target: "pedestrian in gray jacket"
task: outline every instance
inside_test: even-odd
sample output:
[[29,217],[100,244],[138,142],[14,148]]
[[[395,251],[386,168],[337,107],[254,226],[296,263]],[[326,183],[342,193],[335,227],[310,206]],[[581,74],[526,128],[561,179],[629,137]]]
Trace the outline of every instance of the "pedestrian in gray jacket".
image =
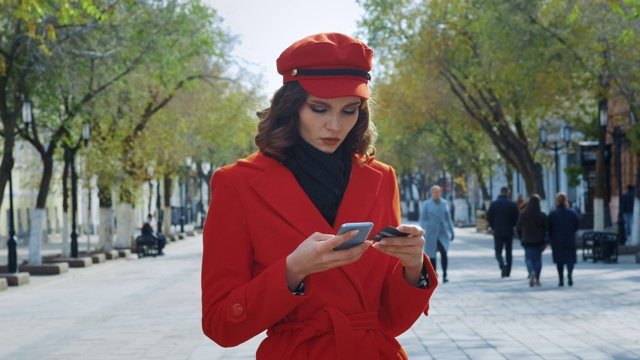
[[448,282],[447,275],[448,258],[447,255],[449,244],[454,238],[454,232],[453,225],[447,201],[441,197],[441,188],[437,185],[431,186],[431,198],[425,201],[422,206],[420,213],[419,224],[425,231],[424,238],[425,236],[424,252],[429,258],[435,270],[436,268],[436,256],[438,251],[440,253],[441,263],[443,271],[443,283]]

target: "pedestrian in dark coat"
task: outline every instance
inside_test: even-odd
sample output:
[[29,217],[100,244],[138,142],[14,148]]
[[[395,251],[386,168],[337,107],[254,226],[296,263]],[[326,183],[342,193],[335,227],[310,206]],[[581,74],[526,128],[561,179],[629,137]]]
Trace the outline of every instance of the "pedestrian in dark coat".
[[[494,241],[495,256],[501,270],[502,277],[509,277],[512,265],[512,250],[514,230],[519,216],[519,211],[516,203],[509,198],[510,192],[509,187],[502,187],[499,195],[497,199],[491,203],[487,212],[487,221],[493,233]],[[503,249],[505,250],[506,264],[502,255]]]
[[633,217],[635,197],[635,187],[632,185],[627,185],[627,191],[622,196],[622,205],[621,210],[623,213],[626,238],[630,238],[633,225]]
[[542,267],[542,253],[545,247],[546,237],[548,233],[548,223],[547,216],[540,208],[540,198],[536,193],[529,198],[526,206],[520,215],[516,227],[523,247],[525,252],[525,261],[529,274],[529,286],[540,286],[539,279]]
[[573,285],[572,274],[574,265],[577,261],[576,248],[576,235],[579,225],[579,217],[570,207],[565,193],[559,192],[556,196],[555,202],[556,208],[548,215],[549,231],[551,242],[553,262],[556,264],[559,278],[559,282],[558,286],[564,286],[564,275],[563,275],[565,264],[567,269],[567,278],[569,287]]

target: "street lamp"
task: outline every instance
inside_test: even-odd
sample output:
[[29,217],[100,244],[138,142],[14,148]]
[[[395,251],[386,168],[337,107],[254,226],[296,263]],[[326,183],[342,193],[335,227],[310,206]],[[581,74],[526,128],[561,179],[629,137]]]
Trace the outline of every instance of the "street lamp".
[[593,228],[597,231],[601,231],[604,229],[605,221],[604,207],[606,192],[608,187],[605,181],[605,166],[606,128],[608,120],[608,107],[607,98],[602,98],[598,104],[598,116],[599,120],[598,135],[598,149],[596,155],[595,174],[595,178],[593,200]]
[[149,179],[148,183],[149,187],[149,198],[147,210],[147,214],[151,214],[151,208],[153,201],[153,196],[154,190],[153,186],[154,168],[153,166],[149,166],[147,170],[147,174],[149,175]]
[[559,145],[557,141],[553,141],[553,146],[547,147],[548,137],[547,138],[548,132],[546,125],[542,124],[539,129],[540,133],[540,141],[543,147],[550,150],[554,151],[555,169],[555,186],[556,194],[560,191],[559,178],[560,180],[559,161],[559,151],[565,148],[569,148],[571,137],[571,130],[572,132],[571,126],[565,125],[562,130],[563,135],[564,145]]
[[[9,215],[9,235],[7,240],[8,258],[8,273],[15,273],[18,271],[17,262],[17,240],[15,234],[14,213],[13,196],[12,173],[13,166],[10,167],[8,180],[9,186],[9,208],[10,206]],[[22,106],[22,118],[26,128],[28,128],[32,121],[31,104],[28,98],[25,96]]]
[[159,239],[162,235],[163,210],[161,206],[160,182],[162,178],[158,173],[157,188],[156,206],[157,210],[157,235]]
[[[199,168],[197,176],[198,176],[199,197],[198,202],[196,213],[199,218],[200,222],[199,229],[203,229],[204,225],[204,198],[203,185],[205,173],[205,168],[206,164],[199,162]],[[196,217],[196,221],[198,220]]]
[[[71,229],[72,227],[71,238],[71,258],[78,258],[78,245],[77,222],[77,207],[78,203],[77,194],[77,174],[75,166],[75,155],[81,144],[79,142],[74,148],[70,149],[71,153],[71,160],[72,192],[72,222]],[[82,139],[86,148],[90,135],[90,128],[88,123],[84,123],[82,130]]]
[[[188,223],[195,223],[194,226],[197,226],[196,211],[198,209],[194,209],[193,203],[195,198],[197,194],[196,187],[197,179],[192,176],[188,176],[187,181],[187,189],[189,189],[189,184],[191,189],[191,193],[189,197],[189,191],[186,192],[187,196],[187,207]],[[197,175],[197,164],[193,160],[190,164],[190,169],[188,173]]]

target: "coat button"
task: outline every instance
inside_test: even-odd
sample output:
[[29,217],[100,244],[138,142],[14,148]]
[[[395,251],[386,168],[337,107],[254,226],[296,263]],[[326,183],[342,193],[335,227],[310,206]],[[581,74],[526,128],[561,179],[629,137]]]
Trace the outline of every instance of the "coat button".
[[244,312],[244,308],[241,304],[237,303],[232,305],[232,316],[237,318],[238,317],[242,316]]

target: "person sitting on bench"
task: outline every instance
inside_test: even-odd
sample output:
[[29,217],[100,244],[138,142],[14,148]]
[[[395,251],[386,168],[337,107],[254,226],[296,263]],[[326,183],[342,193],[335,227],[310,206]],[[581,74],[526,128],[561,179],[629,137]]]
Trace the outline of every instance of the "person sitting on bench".
[[152,237],[157,243],[158,255],[164,255],[163,250],[165,243],[165,238],[162,236],[159,237],[154,235],[153,228],[151,225],[153,217],[151,214],[147,214],[147,219],[144,223],[141,230],[142,236],[148,237]]

